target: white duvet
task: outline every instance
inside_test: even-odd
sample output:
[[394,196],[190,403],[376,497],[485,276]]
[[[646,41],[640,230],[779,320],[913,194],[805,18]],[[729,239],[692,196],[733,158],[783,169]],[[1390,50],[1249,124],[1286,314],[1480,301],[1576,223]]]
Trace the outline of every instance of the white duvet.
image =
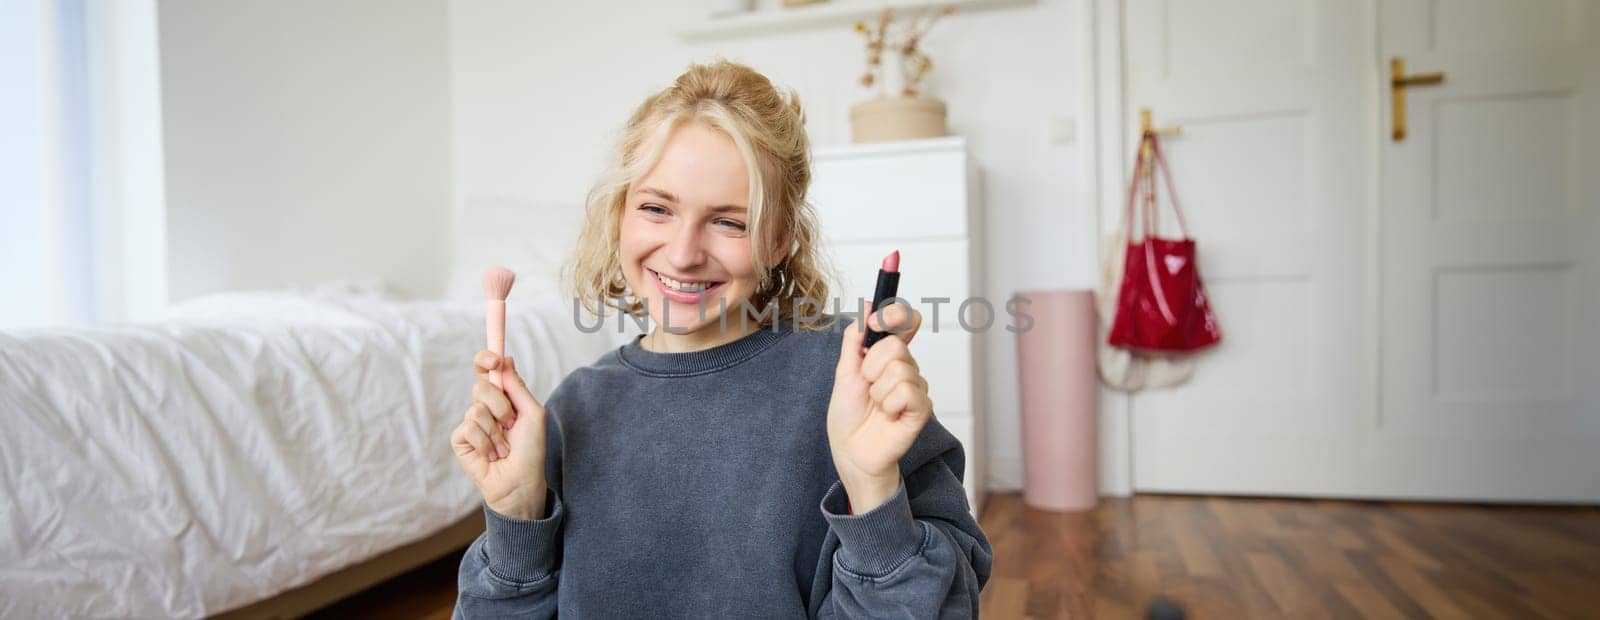
[[[201,617],[244,606],[426,536],[477,509],[478,495],[454,463],[447,437],[470,402],[471,355],[483,347],[482,304],[402,301],[379,296],[343,293],[236,293],[209,297],[179,305],[167,321],[113,328],[0,332],[0,617]],[[539,398],[544,398],[568,371],[593,361],[618,340],[614,328],[587,335],[573,326],[570,304],[551,299],[535,307],[513,306],[508,321],[508,350]]]

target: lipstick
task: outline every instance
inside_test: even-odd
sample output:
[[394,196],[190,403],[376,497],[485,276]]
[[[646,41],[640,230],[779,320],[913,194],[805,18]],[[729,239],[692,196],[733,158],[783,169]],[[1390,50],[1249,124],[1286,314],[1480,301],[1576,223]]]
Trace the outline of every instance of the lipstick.
[[[880,312],[885,302],[896,297],[899,277],[899,251],[895,250],[885,257],[879,270],[872,304],[873,312]],[[869,348],[888,334],[877,330],[869,323],[867,326],[868,330],[863,342],[864,347]]]

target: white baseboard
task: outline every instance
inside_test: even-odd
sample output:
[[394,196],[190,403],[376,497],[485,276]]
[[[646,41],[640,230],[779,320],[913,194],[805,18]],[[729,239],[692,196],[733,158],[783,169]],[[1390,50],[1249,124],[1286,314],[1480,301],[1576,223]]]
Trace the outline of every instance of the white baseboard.
[[[987,491],[996,493],[1021,492],[1023,485],[1023,464],[1021,458],[1000,458],[991,460],[989,474],[987,478]],[[1131,495],[1131,488],[1126,483],[1125,476],[1107,475],[1102,471],[1099,494],[1103,497],[1126,497]]]
[[1002,457],[1000,458],[991,458],[989,465],[990,469],[987,478],[988,492],[1013,492],[1022,490],[1022,477],[1023,467],[1021,457]]

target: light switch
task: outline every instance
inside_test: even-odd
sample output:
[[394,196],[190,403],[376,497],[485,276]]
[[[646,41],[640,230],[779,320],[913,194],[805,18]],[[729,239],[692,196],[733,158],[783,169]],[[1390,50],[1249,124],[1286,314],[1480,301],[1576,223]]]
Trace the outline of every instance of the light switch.
[[1056,144],[1067,144],[1076,141],[1076,123],[1074,118],[1070,116],[1054,116],[1049,119],[1048,133],[1050,142]]

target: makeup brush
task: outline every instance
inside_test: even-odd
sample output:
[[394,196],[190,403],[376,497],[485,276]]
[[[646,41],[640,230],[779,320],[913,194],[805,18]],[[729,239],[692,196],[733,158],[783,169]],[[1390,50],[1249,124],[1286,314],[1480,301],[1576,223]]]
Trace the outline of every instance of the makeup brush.
[[[505,322],[506,312],[505,301],[515,280],[515,274],[511,270],[501,266],[495,266],[486,270],[483,277],[483,286],[485,295],[486,315],[487,349],[499,356],[504,357]],[[503,389],[503,385],[500,371],[496,369],[489,373],[490,382]]]

